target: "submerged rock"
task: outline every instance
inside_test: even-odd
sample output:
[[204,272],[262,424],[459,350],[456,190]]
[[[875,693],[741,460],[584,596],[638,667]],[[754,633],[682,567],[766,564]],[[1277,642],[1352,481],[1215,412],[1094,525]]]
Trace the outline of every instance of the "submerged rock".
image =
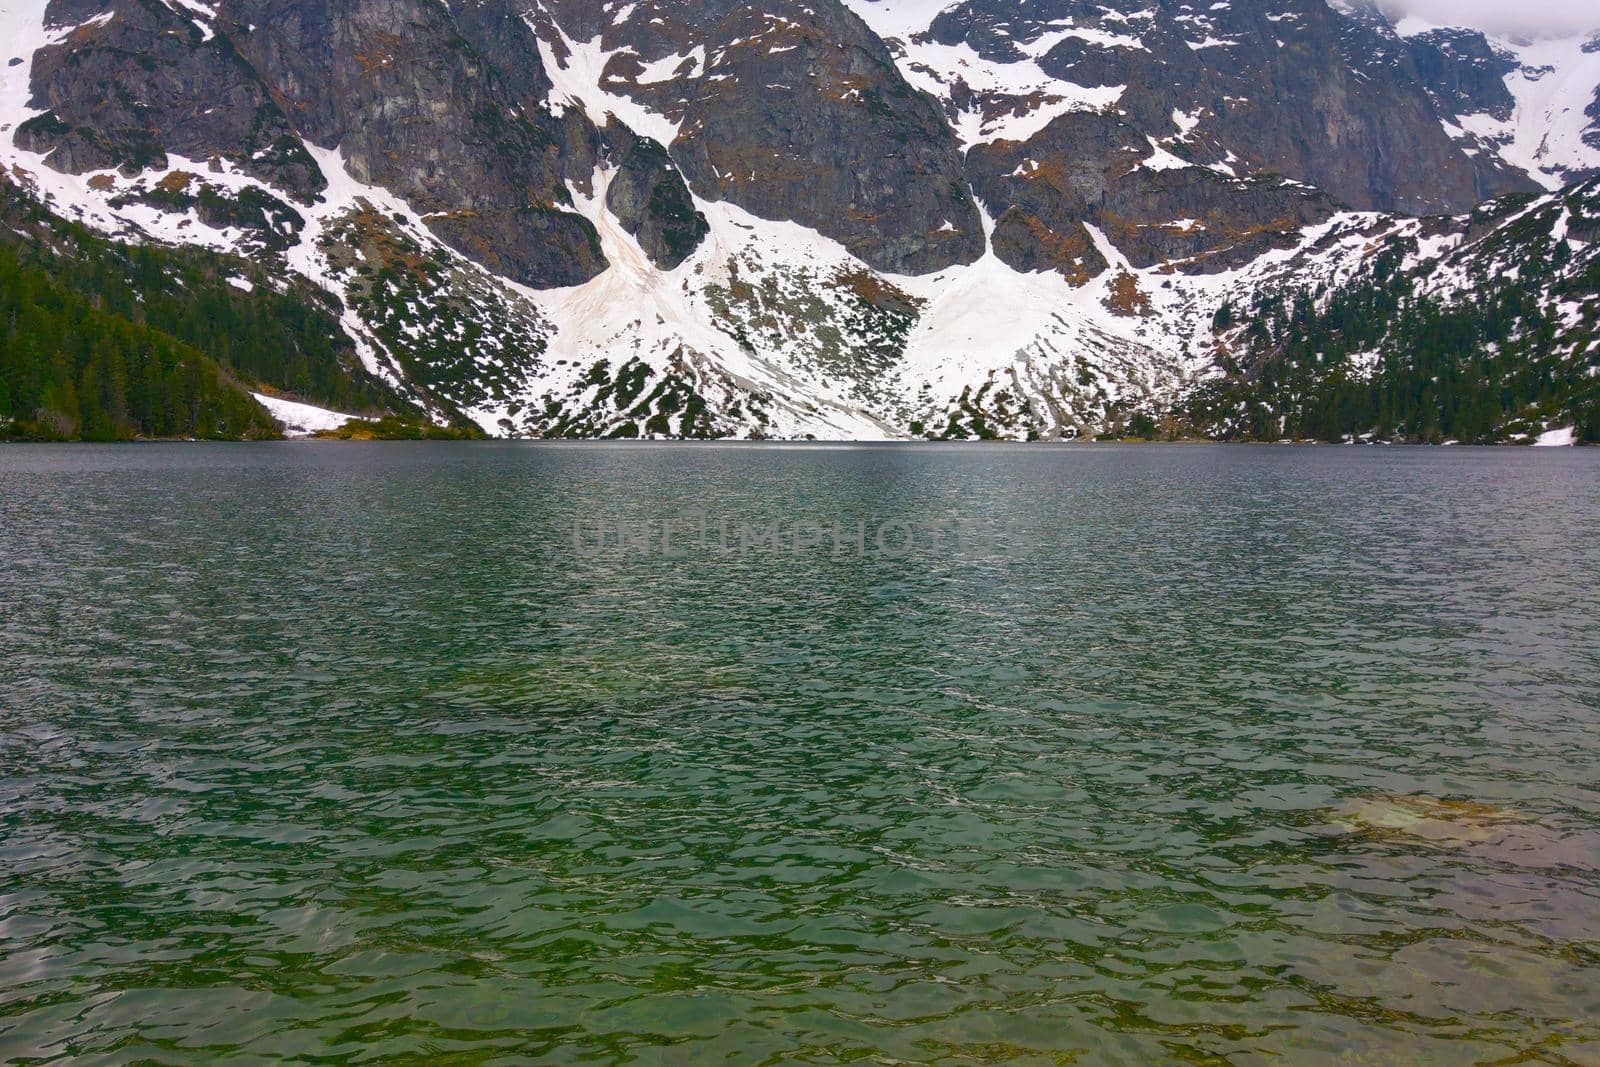
[[1443,799],[1417,795],[1380,795],[1354,798],[1335,811],[1333,823],[1342,833],[1423,842],[1442,848],[1487,851],[1492,858],[1524,866],[1564,866],[1600,870],[1600,835],[1590,831],[1567,833],[1518,811],[1478,801]]
[[1531,825],[1525,817],[1509,810],[1474,801],[1446,800],[1422,796],[1374,796],[1355,799],[1338,810],[1335,822],[1349,833],[1370,832],[1407,835],[1446,845],[1464,845],[1499,839],[1514,827]]

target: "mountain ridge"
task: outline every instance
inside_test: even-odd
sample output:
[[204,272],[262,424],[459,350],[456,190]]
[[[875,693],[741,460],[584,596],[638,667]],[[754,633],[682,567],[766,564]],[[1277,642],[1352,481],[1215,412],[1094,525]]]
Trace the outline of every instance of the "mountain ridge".
[[[1135,418],[1173,412],[1203,383],[1227,376],[1210,323],[1223,303],[1245,300],[1286,262],[1315,275],[1316,244],[1364,216],[1465,215],[1495,195],[1532,194],[1600,170],[1600,140],[1564,110],[1554,155],[1524,152],[1528,85],[1583,85],[1600,47],[1562,41],[1570,65],[1536,77],[1482,33],[1391,24],[1373,12],[1303,0],[1208,7],[1066,0],[848,0],[807,4],[503,2],[499,0],[219,0],[55,0],[11,5],[1,15],[23,54],[0,72],[0,151],[18,183],[59,212],[118,237],[240,252],[328,291],[367,372],[443,423],[465,417],[495,435],[895,438],[976,430],[1047,439],[1123,434]],[[1600,129],[1600,68],[1591,87]]]

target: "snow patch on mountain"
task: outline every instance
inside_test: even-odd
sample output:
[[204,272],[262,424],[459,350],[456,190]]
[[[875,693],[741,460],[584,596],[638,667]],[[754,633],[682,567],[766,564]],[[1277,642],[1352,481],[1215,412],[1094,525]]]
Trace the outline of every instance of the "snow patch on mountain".
[[[530,15],[528,23],[538,37],[540,57],[555,90],[551,103],[559,113],[563,96],[566,104],[582,108],[597,125],[604,126],[608,115],[613,115],[636,133],[669,145],[678,137],[679,123],[645,107],[631,97],[612,92],[605,88],[605,69],[617,52],[605,50],[599,35],[586,42],[575,42],[552,20],[537,24]],[[704,49],[699,49],[687,56],[676,56],[646,67],[645,75],[637,79],[640,85],[667,79],[686,62],[692,59],[701,67],[704,63]]]
[[830,440],[881,439],[895,435],[892,428],[828,388],[827,383],[808,380],[778,358],[762,358],[717,326],[707,299],[707,283],[728,280],[729,263],[742,251],[756,246],[788,267],[849,259],[843,249],[794,224],[761,220],[727,203],[696,202],[711,224],[711,236],[692,257],[673,271],[660,271],[604,205],[612,175],[601,169],[592,180],[592,192],[572,188],[575,207],[595,224],[610,268],[584,285],[562,290],[522,292],[545,312],[555,329],[545,362],[556,369],[536,387],[545,392],[568,390],[600,359],[616,363],[638,359],[659,372],[684,374],[731,406],[740,393],[767,398],[769,420],[762,431],[776,437],[813,437]]
[[846,0],[846,6],[857,13],[879,36],[890,42],[903,76],[912,85],[947,103],[958,98],[971,101],[961,108],[947,107],[955,131],[965,147],[1001,140],[1025,141],[1065,113],[1110,107],[1126,92],[1126,85],[1082,86],[1048,75],[1037,63],[1049,50],[1068,38],[1076,37],[1102,44],[1141,47],[1139,39],[1066,24],[1052,24],[1050,30],[1035,40],[1017,45],[1022,57],[1007,63],[988,58],[966,43],[948,45],[929,40],[926,33],[939,13],[955,5],[949,0]]
[[1589,113],[1600,99],[1600,48],[1583,38],[1522,43],[1501,42],[1503,47],[1515,54],[1522,65],[1505,80],[1517,104],[1514,116],[1505,123],[1486,115],[1463,116],[1460,123],[1467,129],[1496,143],[1501,157],[1553,190],[1585,173],[1600,171],[1600,120]]
[[356,417],[312,405],[291,401],[261,393],[253,393],[254,398],[284,427],[285,435],[291,437],[304,437],[339,429]]
[[[1552,191],[1590,173],[1600,172],[1600,38],[1592,35],[1532,38],[1485,34],[1488,43],[1497,52],[1514,60],[1517,67],[1505,76],[1505,84],[1516,104],[1510,117],[1486,113],[1460,114],[1444,120],[1444,129],[1473,152],[1486,148]],[[1404,15],[1393,22],[1394,33],[1404,39],[1449,29],[1414,15]]]
[[971,104],[952,115],[952,124],[964,147],[1001,140],[1026,141],[1060,116],[1076,111],[1099,110],[1115,103],[1128,88],[1124,85],[1088,87],[1049,77],[1031,57],[1006,64],[988,60],[967,44],[910,43],[904,47],[898,61],[906,81],[944,101],[965,90],[975,94]]

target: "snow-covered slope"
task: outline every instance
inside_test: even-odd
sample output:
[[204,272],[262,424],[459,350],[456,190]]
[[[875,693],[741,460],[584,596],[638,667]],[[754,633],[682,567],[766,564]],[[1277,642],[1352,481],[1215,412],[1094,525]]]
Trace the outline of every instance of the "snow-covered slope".
[[283,425],[286,437],[305,437],[328,431],[337,430],[356,417],[311,405],[257,393],[254,398],[276,419]]
[[[1600,17],[1597,13],[1594,32],[1566,37],[1520,38],[1487,34],[1482,38],[1497,59],[1496,72],[1503,79],[1506,97],[1483,110],[1463,102],[1454,107],[1440,101],[1451,113],[1444,120],[1445,129],[1473,152],[1495,156],[1552,190],[1600,171]],[[1435,26],[1412,16],[1395,22],[1395,33],[1408,40],[1432,40],[1446,44],[1461,31]],[[1491,62],[1479,56],[1479,64]]]
[[1115,104],[1128,87],[1124,84],[1086,85],[1048,74],[1038,61],[1064,40],[1075,38],[1107,46],[1143,48],[1138,36],[1075,24],[1073,20],[1052,21],[1039,37],[1014,41],[1015,53],[1005,57],[985,56],[966,42],[944,43],[929,38],[930,25],[941,12],[955,5],[938,0],[848,0],[848,5],[890,44],[909,83],[946,102],[956,132],[965,146],[1001,140],[1026,140],[1062,115],[1077,111],[1097,111]]

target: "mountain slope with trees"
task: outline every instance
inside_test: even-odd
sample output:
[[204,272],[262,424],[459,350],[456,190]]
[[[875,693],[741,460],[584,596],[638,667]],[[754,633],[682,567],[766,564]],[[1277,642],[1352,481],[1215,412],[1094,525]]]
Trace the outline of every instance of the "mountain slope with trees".
[[1591,180],[1549,197],[1512,196],[1491,202],[1459,220],[1431,220],[1385,236],[1354,275],[1335,284],[1273,285],[1239,308],[1227,303],[1217,313],[1218,364],[1227,375],[1192,392],[1171,428],[1221,439],[1363,439],[1477,443],[1528,440],[1551,428],[1573,428],[1579,440],[1600,444],[1600,180]]
[[250,393],[257,391],[300,398],[329,408],[418,421],[420,414],[364,369],[325,294],[302,283],[275,283],[265,270],[249,261],[202,250],[118,243],[55,217],[0,175],[0,435],[14,438],[108,440],[179,437],[257,439],[280,437],[282,429]]

